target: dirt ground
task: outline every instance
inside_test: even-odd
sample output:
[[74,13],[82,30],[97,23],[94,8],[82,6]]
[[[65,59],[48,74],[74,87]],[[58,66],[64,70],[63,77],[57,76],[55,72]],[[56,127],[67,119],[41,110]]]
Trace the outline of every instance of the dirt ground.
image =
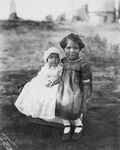
[[[120,71],[120,51],[119,47],[120,39],[120,25],[117,24],[96,26],[80,23],[68,24],[56,26],[54,28],[42,29],[37,26],[26,24],[15,27],[8,28],[8,24],[5,29],[3,26],[4,22],[0,22],[0,91],[0,150],[119,150],[120,148],[120,75],[119,77]],[[62,130],[63,130],[62,126],[57,124],[49,124],[42,120],[32,119],[25,116],[18,112],[14,105],[14,103],[17,98],[19,94],[17,87],[19,84],[24,83],[28,81],[34,76],[35,76],[40,67],[43,63],[42,57],[44,50],[51,46],[55,46],[59,48],[59,42],[64,36],[70,32],[74,32],[78,33],[82,35],[94,37],[96,34],[100,35],[103,44],[105,40],[110,51],[107,52],[107,54],[111,54],[112,49],[109,48],[113,43],[114,47],[118,47],[118,52],[115,57],[107,56],[107,59],[103,59],[105,54],[99,55],[101,49],[94,49],[95,45],[93,43],[94,54],[95,52],[95,57],[93,57],[93,53],[89,54],[92,72],[93,72],[93,94],[91,100],[88,101],[87,106],[87,111],[83,118],[83,132],[80,141],[74,141],[62,142],[61,139]],[[102,47],[102,43],[97,47]]]

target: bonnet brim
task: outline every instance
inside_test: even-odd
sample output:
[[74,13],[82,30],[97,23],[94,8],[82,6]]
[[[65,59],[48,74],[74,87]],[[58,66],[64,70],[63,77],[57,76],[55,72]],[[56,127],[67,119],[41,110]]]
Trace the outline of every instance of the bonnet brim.
[[43,59],[46,63],[47,61],[48,56],[52,53],[55,53],[59,55],[60,59],[61,59],[60,51],[56,48],[54,47],[49,48],[47,51],[46,50],[43,56]]

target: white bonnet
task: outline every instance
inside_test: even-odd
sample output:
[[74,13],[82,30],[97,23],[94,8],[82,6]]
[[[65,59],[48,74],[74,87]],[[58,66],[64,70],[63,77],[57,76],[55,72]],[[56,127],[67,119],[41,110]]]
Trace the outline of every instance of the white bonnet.
[[46,50],[43,56],[44,61],[47,62],[47,60],[48,56],[52,53],[57,53],[59,56],[61,60],[61,58],[60,51],[56,48],[54,47],[49,48],[47,51]]

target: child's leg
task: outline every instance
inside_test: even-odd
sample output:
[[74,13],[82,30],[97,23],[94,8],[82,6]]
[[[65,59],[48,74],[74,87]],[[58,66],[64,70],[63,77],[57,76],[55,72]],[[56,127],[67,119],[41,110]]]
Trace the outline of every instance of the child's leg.
[[71,137],[71,122],[70,124],[69,120],[67,120],[63,119],[62,122],[63,120],[64,128],[64,132],[62,136],[62,141],[68,141]]
[[62,119],[65,129],[64,127],[64,133],[69,133],[71,128],[70,127],[71,124],[70,124],[69,120]]
[[80,117],[81,123],[83,118],[83,113],[81,113]]
[[79,118],[75,120],[74,121],[75,128],[74,131],[75,133],[79,133],[82,129],[82,125],[83,126],[80,118]]
[[76,140],[80,139],[81,135],[82,131],[81,133],[82,129],[82,125],[83,126],[80,118],[79,118],[75,120],[74,121],[74,132],[72,138],[72,140]]

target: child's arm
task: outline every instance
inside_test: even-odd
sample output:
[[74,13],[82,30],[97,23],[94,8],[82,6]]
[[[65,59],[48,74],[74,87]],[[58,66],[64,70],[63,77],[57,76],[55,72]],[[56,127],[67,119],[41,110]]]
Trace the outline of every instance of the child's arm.
[[58,74],[58,78],[54,81],[53,82],[51,85],[51,87],[55,85],[60,83],[63,70],[63,65],[62,64],[58,67],[60,67],[57,74]]
[[85,113],[86,109],[86,103],[87,101],[90,97],[92,93],[92,75],[90,67],[87,63],[84,62],[81,66],[81,74],[83,89],[83,108]]
[[90,96],[91,96],[92,92],[92,84],[90,79],[86,80],[83,80],[83,97],[86,102],[87,98],[88,100]]
[[61,77],[57,77],[59,78],[54,81],[53,82],[51,85],[51,87],[57,84],[59,84],[59,83],[61,79]]

